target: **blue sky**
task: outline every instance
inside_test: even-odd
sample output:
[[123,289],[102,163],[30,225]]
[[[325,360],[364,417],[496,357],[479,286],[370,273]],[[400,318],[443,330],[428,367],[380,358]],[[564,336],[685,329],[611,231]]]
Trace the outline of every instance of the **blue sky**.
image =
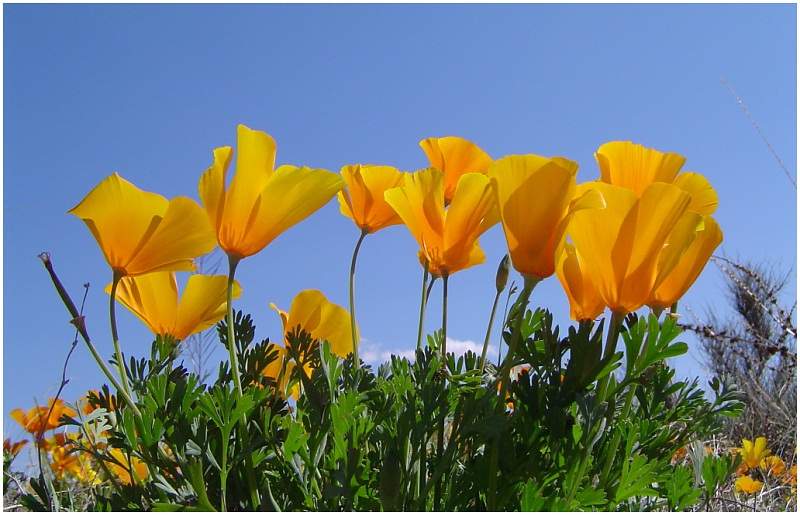
[[[564,155],[580,162],[579,180],[591,180],[599,174],[591,153],[603,142],[624,138],[688,156],[686,168],[707,175],[722,199],[716,216],[726,235],[720,253],[793,268],[796,258],[796,193],[720,79],[725,77],[744,99],[773,146],[793,173],[796,168],[796,34],[794,5],[369,6],[4,5],[4,244],[3,413],[44,400],[55,392],[72,335],[65,312],[36,255],[50,250],[58,273],[77,300],[86,281],[92,284],[86,307],[88,328],[102,353],[111,356],[106,296],[102,291],[111,274],[86,226],[66,212],[103,178],[115,170],[145,190],[197,198],[197,181],[216,146],[234,144],[237,122],[271,133],[278,142],[278,163],[306,164],[333,170],[352,162],[387,163],[409,171],[427,164],[417,142],[424,137],[454,134],[472,139],[496,158],[509,153]],[[255,315],[259,337],[279,337],[280,324],[268,302],[287,308],[296,292],[318,287],[333,301],[346,306],[348,261],[358,233],[333,202],[238,267],[244,292],[238,306]],[[369,236],[361,251],[357,281],[358,315],[367,356],[412,349],[415,341],[420,275],[414,241],[402,225]],[[497,226],[482,239],[488,262],[450,278],[449,334],[455,339],[481,341],[493,297],[495,266],[506,250],[501,230]],[[71,360],[65,398],[74,400],[103,379],[82,344]],[[683,302],[697,311],[725,308],[721,275],[710,266]],[[135,319],[120,307],[120,334],[126,353],[145,355],[151,336]],[[568,306],[555,277],[537,287],[533,302],[554,309],[558,320],[566,320]],[[693,355],[676,362],[681,376],[703,374]],[[436,288],[428,318],[429,331],[438,326],[440,289]],[[21,437],[19,426],[5,416],[4,436]]]

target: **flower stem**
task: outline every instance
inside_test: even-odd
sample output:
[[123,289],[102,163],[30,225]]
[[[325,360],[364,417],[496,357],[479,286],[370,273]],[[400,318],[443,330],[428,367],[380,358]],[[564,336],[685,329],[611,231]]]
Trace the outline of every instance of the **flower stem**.
[[355,246],[352,256],[349,279],[349,301],[352,337],[353,349],[353,361],[356,368],[360,367],[359,353],[358,350],[359,344],[356,326],[355,304],[354,295],[354,284],[357,258],[360,247],[364,239],[368,233],[366,230],[362,230],[361,234]]
[[[238,362],[238,358],[235,340],[234,319],[232,306],[233,296],[234,277],[240,258],[229,255],[229,268],[227,292],[227,335],[231,372],[236,389],[236,395],[238,400],[243,396],[243,392]],[[253,510],[260,509],[260,496],[257,487],[252,457],[251,453],[246,453],[246,477]],[[246,417],[243,415],[240,421],[241,432],[238,436],[239,442],[244,449],[244,436],[248,434]]]
[[104,374],[115,389],[121,396],[125,402],[138,418],[142,418],[142,414],[131,398],[120,385],[93,344],[86,329],[84,318],[80,313],[55,272],[49,254],[44,252],[38,256],[43,263],[63,303],[72,317],[71,323],[74,325],[84,341],[91,354]]
[[483,345],[480,363],[480,373],[482,374],[485,368],[487,358],[488,346],[498,303],[502,291],[497,291],[493,304],[487,328]]
[[[447,312],[448,290],[448,275],[443,273],[442,278],[443,287],[442,306],[442,344],[440,352],[441,354],[441,365],[444,372],[446,368],[447,353],[446,350],[447,328]],[[441,466],[442,461],[444,458],[444,433],[447,404],[445,400],[442,407],[444,411],[439,423],[437,438],[437,468]],[[440,511],[442,496],[442,482],[441,478],[437,478],[434,487],[434,511]],[[446,378],[442,378],[443,387],[446,387]]]
[[427,300],[427,283],[429,274],[427,266],[424,266],[423,280],[422,285],[421,292],[421,298],[419,318],[417,341],[416,349],[421,349],[423,330],[424,320],[424,316]]
[[[500,382],[500,399],[497,405],[502,409],[505,405],[505,401],[509,380],[509,374],[514,355],[522,338],[522,326],[530,296],[539,279],[524,275],[524,285],[518,301],[518,309],[513,334],[508,351],[497,377]],[[487,494],[487,511],[496,511],[497,477],[499,457],[499,441],[496,437],[492,445],[490,456],[489,483]]]
[[128,381],[126,367],[123,355],[120,348],[116,320],[116,291],[122,275],[116,271],[114,271],[110,296],[109,310],[111,331],[117,365],[120,375],[122,385],[127,395],[131,397],[131,390]]
[[237,349],[235,343],[234,319],[232,306],[234,278],[239,259],[233,256],[229,256],[229,269],[227,291],[227,340],[229,355],[231,372],[236,389],[237,397],[241,397],[243,393],[238,363]]
[[[612,312],[612,315],[609,324],[606,342],[603,354],[602,359],[608,359],[615,352],[618,338],[624,316],[623,313]],[[610,378],[610,373],[602,378],[598,384],[598,397],[601,401],[604,399]]]

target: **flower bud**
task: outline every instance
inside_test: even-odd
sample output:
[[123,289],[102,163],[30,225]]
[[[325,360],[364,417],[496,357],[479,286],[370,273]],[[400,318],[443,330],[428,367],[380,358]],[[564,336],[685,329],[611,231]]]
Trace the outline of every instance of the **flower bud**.
[[507,253],[501,260],[499,264],[496,276],[496,288],[498,293],[503,291],[505,288],[508,280],[510,267],[510,261]]

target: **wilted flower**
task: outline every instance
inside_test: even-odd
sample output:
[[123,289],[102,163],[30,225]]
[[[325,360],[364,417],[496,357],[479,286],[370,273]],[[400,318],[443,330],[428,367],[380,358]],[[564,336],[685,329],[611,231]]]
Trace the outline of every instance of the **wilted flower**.
[[387,201],[396,211],[419,245],[419,258],[432,274],[443,277],[481,263],[486,259],[478,243],[479,236],[497,222],[495,202],[487,176],[476,173],[468,173],[461,176],[449,207],[445,209],[443,182],[444,176],[439,170],[430,168],[411,174],[405,174],[403,186],[388,190],[385,195]]
[[575,179],[578,167],[576,163],[562,158],[548,158],[531,154],[506,156],[494,162],[488,173],[496,194],[498,214],[502,223],[512,263],[515,269],[526,276],[542,279],[554,274],[557,248],[563,243],[568,221],[576,211],[591,207],[598,208],[603,207],[603,199],[597,192],[587,191],[576,198]]
[[763,486],[763,482],[752,479],[749,475],[744,475],[737,478],[735,482],[735,488],[736,492],[748,494],[752,494],[756,493],[761,490]]
[[220,246],[230,256],[237,259],[253,255],[261,250],[286,230],[309,216],[329,201],[345,184],[337,174],[321,169],[283,165],[275,169],[276,143],[269,134],[238,125],[238,154],[235,173],[228,190],[225,186],[226,175],[233,151],[231,147],[220,147],[213,150],[213,163],[201,177],[198,188],[201,199]]
[[444,175],[444,198],[447,205],[451,202],[456,192],[457,186],[462,175],[469,173],[475,173],[486,174],[493,159],[484,151],[474,143],[463,138],[451,136],[446,137],[431,137],[420,141],[420,145],[428,158],[431,167],[441,171]]
[[169,201],[159,194],[143,191],[115,173],[102,181],[76,206],[68,211],[84,221],[96,239],[108,263],[118,276],[133,276],[156,271],[193,271],[193,259],[212,250],[215,245],[213,233],[203,211],[197,203],[186,197],[177,197]]
[[403,180],[403,173],[391,166],[371,165],[361,165],[357,164],[343,167],[340,172],[346,184],[345,188],[337,193],[341,213],[352,220],[362,230],[368,233],[373,233],[385,227],[402,223],[401,219],[384,198],[384,193],[389,189],[400,186]]
[[[227,277],[220,275],[215,276],[195,274],[190,276],[179,299],[175,275],[170,272],[157,272],[136,277],[124,278],[120,281],[115,298],[147,325],[150,330],[156,335],[170,336],[178,342],[193,334],[211,327],[225,316],[226,312]],[[234,281],[233,297],[238,298],[241,292],[238,282]],[[107,294],[112,289],[110,284],[106,289]]]
[[[11,417],[16,421],[28,432],[38,438],[45,432],[59,427],[61,416],[73,417],[78,414],[66,405],[61,399],[56,400],[51,398],[47,406],[39,406],[32,408],[26,412],[20,409],[15,409],[10,412]],[[49,410],[52,406],[52,412]]]

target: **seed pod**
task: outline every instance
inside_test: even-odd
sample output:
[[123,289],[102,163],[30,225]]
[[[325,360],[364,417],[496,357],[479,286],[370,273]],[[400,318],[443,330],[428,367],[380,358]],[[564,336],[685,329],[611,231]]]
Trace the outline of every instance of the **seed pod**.
[[508,280],[510,268],[510,261],[507,253],[501,260],[498,267],[496,277],[496,289],[498,293],[503,291],[505,288]]

